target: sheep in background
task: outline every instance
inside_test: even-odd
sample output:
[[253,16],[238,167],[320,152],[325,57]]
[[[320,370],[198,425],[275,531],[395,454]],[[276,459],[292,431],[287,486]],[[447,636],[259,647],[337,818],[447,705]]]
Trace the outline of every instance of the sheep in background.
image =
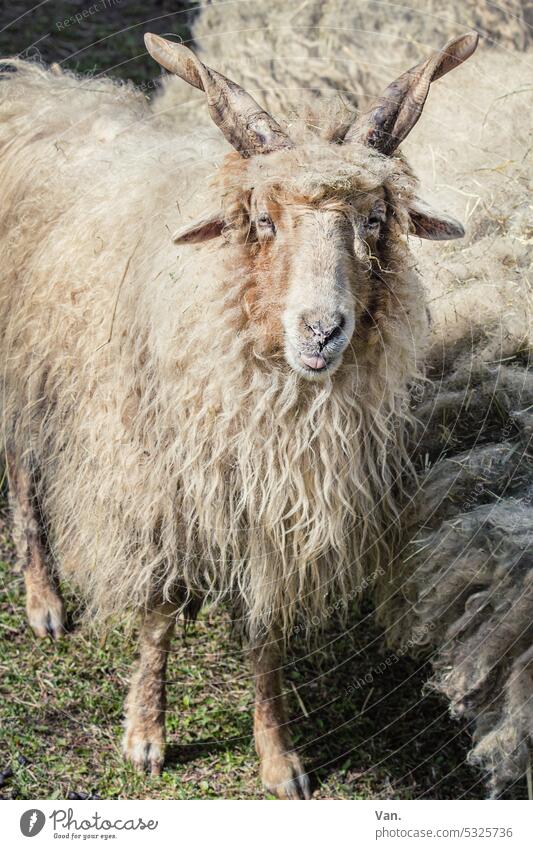
[[19,60],[3,79],[0,124],[0,177],[3,185],[1,260],[2,269],[3,431],[30,621],[36,632],[62,635],[62,604],[49,571],[48,546],[53,553],[58,574],[87,600],[89,619],[98,626],[129,610],[143,613],[139,664],[128,696],[124,752],[138,766],[160,772],[164,755],[164,680],[166,655],[176,615],[193,615],[205,601],[229,601],[239,612],[250,643],[256,681],[255,737],[264,785],[280,797],[309,798],[309,781],[290,742],[280,680],[281,648],[296,619],[324,615],[331,599],[352,599],[367,570],[389,558],[409,465],[405,439],[410,384],[418,378],[426,325],[425,304],[404,237],[410,231],[427,238],[450,239],[464,234],[457,220],[431,212],[416,196],[416,182],[402,157],[393,155],[419,117],[431,83],[466,60],[475,49],[478,37],[466,34],[397,79],[365,114],[320,138],[303,123],[289,134],[242,89],[198,60],[189,50],[151,35],[147,47],[158,61],[206,94],[209,113],[235,151],[225,157],[222,144],[205,145],[202,158],[183,144],[173,127],[151,120],[152,112],[135,91],[104,81],[88,85],[68,74],[59,77]]
[[460,370],[451,370],[430,384],[417,410],[421,430],[412,457],[428,469],[420,479],[420,489],[404,516],[403,538],[398,555],[381,576],[375,594],[377,616],[390,647],[430,652],[435,675],[430,684],[450,701],[451,714],[469,719],[474,745],[468,759],[485,771],[491,795],[499,795],[507,785],[524,778],[528,766],[533,736],[532,580],[533,576],[533,464],[531,459],[533,384],[530,370],[517,357],[502,365],[487,365],[482,372],[472,372],[468,380]]
[[[509,50],[527,51],[531,44],[533,9],[530,0],[507,0],[497,6],[489,0],[453,0],[413,0],[406,6],[374,0],[306,0],[292,8],[281,0],[258,2],[244,0],[230,5],[201,0],[200,11],[193,24],[194,43],[205,63],[216,57],[223,72],[239,78],[248,90],[257,92],[270,110],[301,114],[302,101],[310,103],[316,98],[335,99],[340,92],[343,100],[353,107],[364,108],[389,80],[418,59],[421,52],[437,49],[445,38],[456,38],[467,28],[477,31],[484,41],[485,48],[491,48],[487,62],[500,52],[508,54]],[[154,104],[155,111],[175,116],[183,127],[182,111],[192,98],[171,75],[165,79],[163,89]],[[230,37],[238,31],[238,42]]]

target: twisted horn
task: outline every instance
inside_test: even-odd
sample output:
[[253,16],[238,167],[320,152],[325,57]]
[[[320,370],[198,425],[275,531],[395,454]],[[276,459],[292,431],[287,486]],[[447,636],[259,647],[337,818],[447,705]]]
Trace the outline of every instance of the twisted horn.
[[349,143],[356,141],[372,147],[386,155],[391,155],[405,138],[419,119],[430,88],[430,84],[458,66],[472,55],[478,45],[478,33],[468,33],[460,37],[451,40],[441,49],[427,59],[404,73],[389,85],[368,111],[358,116],[345,135],[344,142]]
[[229,143],[245,157],[255,154],[264,154],[280,149],[293,147],[291,140],[272,117],[241,87],[223,75],[203,64],[192,51],[180,44],[174,43],[148,32],[144,37],[147,50],[156,61],[169,71],[179,76],[191,85],[205,92],[210,115]]

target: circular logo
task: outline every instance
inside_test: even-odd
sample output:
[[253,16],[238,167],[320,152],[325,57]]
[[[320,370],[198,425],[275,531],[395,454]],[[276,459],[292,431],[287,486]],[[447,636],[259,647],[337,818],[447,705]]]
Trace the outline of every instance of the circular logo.
[[23,835],[27,837],[33,837],[40,833],[40,832],[44,826],[46,819],[45,815],[41,810],[35,809],[31,809],[24,812],[20,819],[20,829]]

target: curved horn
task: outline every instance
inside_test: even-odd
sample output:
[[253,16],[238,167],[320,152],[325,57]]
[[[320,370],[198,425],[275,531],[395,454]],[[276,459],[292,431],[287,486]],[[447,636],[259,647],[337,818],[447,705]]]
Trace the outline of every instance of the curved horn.
[[179,76],[191,85],[205,92],[211,117],[227,139],[245,158],[254,154],[262,154],[285,148],[293,147],[292,142],[273,118],[241,87],[221,74],[203,64],[192,51],[182,45],[171,42],[159,36],[147,32],[144,37],[147,50],[156,61],[169,71]]
[[390,84],[369,110],[358,117],[349,129],[344,138],[345,143],[357,141],[372,147],[387,155],[391,155],[409,133],[420,117],[431,83],[458,66],[472,55],[478,45],[478,33],[469,33],[450,41],[441,49],[424,61],[407,71]]

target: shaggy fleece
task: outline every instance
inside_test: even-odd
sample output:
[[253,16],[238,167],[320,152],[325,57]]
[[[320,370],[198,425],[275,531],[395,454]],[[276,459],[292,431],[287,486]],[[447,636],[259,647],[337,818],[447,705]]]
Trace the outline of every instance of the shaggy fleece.
[[[234,154],[219,168],[227,147],[223,140],[180,139],[174,127],[153,120],[148,104],[135,90],[106,81],[87,81],[14,60],[15,72],[3,75],[0,109],[0,178],[3,188],[0,247],[4,441],[39,474],[40,500],[59,574],[83,596],[94,625],[172,597],[184,611],[198,596],[210,602],[230,601],[242,607],[246,629],[252,637],[279,623],[286,635],[297,617],[321,617],[332,599],[353,599],[366,571],[391,555],[386,529],[397,528],[397,502],[406,466],[405,427],[411,419],[408,401],[409,384],[418,376],[419,347],[427,329],[420,284],[403,236],[409,229],[405,210],[416,184],[400,157],[387,159],[360,145],[340,147],[320,140],[303,124],[292,136],[307,140],[305,146],[245,160]],[[381,274],[386,276],[370,336],[358,332],[333,379],[311,384],[288,367],[281,350],[268,351],[259,325],[250,320],[245,294],[249,288],[246,204],[251,187],[263,184],[291,197],[352,194],[384,185],[392,208]],[[214,208],[225,211],[226,236],[201,245],[174,245],[172,232]]]

